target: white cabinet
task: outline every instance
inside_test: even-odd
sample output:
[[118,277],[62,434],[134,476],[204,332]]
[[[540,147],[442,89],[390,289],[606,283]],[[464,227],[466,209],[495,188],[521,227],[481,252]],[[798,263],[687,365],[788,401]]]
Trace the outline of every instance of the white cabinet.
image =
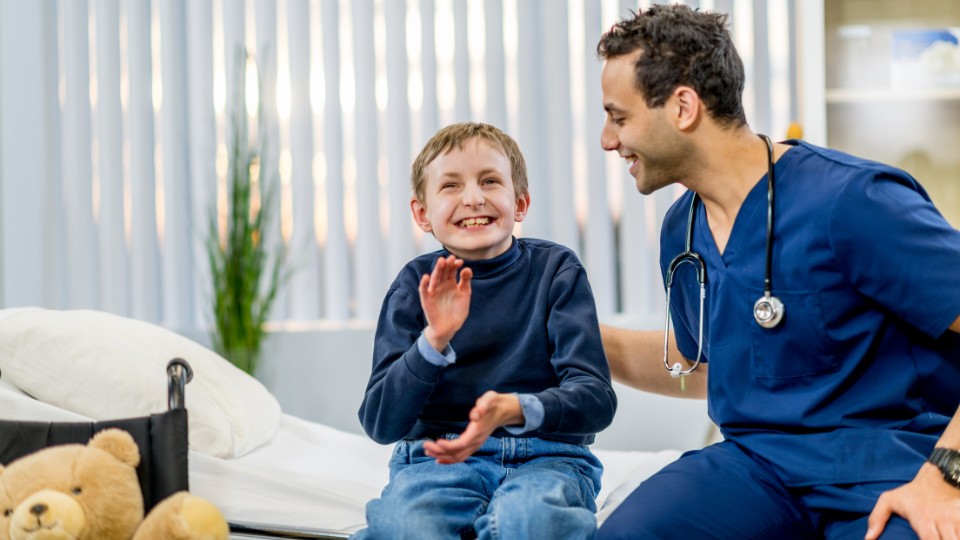
[[[808,59],[803,65],[807,78],[802,93],[813,94],[803,102],[809,109],[805,115],[813,133],[826,139],[813,142],[901,167],[918,179],[953,226],[960,227],[960,43],[960,2],[953,0],[824,0],[801,12],[802,40],[821,40],[822,48],[813,43],[800,44]],[[822,94],[812,87],[822,83]],[[821,111],[815,111],[817,100],[821,100]]]

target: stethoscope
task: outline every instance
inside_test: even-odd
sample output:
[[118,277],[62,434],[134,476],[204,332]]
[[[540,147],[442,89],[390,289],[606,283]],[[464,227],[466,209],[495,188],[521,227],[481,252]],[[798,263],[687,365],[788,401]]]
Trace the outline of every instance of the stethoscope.
[[[688,375],[698,368],[702,358],[704,319],[704,306],[707,279],[706,266],[701,255],[692,250],[694,221],[700,198],[695,191],[691,203],[687,223],[687,232],[684,251],[675,257],[668,266],[665,279],[666,297],[666,308],[664,342],[664,365],[673,378]],[[700,287],[699,311],[698,350],[694,365],[683,371],[679,361],[671,366],[668,359],[668,341],[670,330],[671,315],[670,308],[671,290],[676,269],[683,263],[691,264],[696,269],[698,282]],[[766,257],[764,285],[764,293],[754,304],[753,313],[756,323],[767,330],[777,327],[783,318],[786,307],[779,298],[772,295],[772,259],[774,204],[774,192],[775,176],[773,162],[773,145],[768,136],[762,134],[758,136],[766,142],[768,163],[768,178],[766,240]]]

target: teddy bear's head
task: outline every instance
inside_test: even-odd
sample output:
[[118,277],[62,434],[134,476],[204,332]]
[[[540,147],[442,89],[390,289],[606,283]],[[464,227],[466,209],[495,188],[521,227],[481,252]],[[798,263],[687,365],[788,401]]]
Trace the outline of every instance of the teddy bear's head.
[[135,469],[140,459],[139,449],[131,436],[123,430],[109,429],[97,433],[87,445],[66,445],[49,447],[14,461],[5,468],[0,467],[0,540],[92,539],[105,540],[130,538],[144,517],[143,499]]

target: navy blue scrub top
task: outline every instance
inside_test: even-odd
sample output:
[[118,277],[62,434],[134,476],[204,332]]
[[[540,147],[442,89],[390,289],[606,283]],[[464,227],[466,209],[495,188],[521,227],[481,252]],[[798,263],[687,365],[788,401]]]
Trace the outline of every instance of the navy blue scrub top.
[[[960,335],[946,329],[960,314],[960,233],[944,220],[920,185],[903,171],[797,141],[786,141],[793,146],[776,163],[772,292],[785,303],[785,318],[777,329],[763,329],[753,320],[752,305],[763,293],[768,178],[762,177],[743,202],[722,256],[715,245],[702,204],[695,218],[693,249],[704,257],[708,272],[703,357],[709,364],[708,413],[725,435],[770,464],[787,485],[843,484],[870,481],[907,481],[913,478],[960,403]],[[677,343],[686,359],[697,358],[699,291],[693,267],[682,264],[675,274],[671,305]],[[661,234],[661,270],[683,249],[692,192],[687,192],[667,212]]]

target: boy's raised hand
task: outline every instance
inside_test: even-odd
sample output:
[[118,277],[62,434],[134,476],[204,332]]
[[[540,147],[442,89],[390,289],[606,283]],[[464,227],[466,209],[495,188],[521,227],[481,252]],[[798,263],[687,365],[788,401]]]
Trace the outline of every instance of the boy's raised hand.
[[479,449],[486,440],[498,427],[508,425],[522,425],[525,421],[519,399],[515,394],[498,393],[493,391],[486,391],[476,402],[474,407],[469,414],[470,422],[459,438],[453,440],[441,439],[425,442],[424,448],[427,455],[436,459],[439,464],[450,464],[463,462]]
[[[472,271],[469,267],[463,268],[464,261],[450,254],[447,258],[439,257],[432,272],[422,277],[419,288],[419,294],[422,308],[428,324],[424,331],[424,336],[435,350],[443,351],[455,334],[463,325],[468,315],[470,302]],[[460,278],[458,283],[457,277],[458,269]]]

